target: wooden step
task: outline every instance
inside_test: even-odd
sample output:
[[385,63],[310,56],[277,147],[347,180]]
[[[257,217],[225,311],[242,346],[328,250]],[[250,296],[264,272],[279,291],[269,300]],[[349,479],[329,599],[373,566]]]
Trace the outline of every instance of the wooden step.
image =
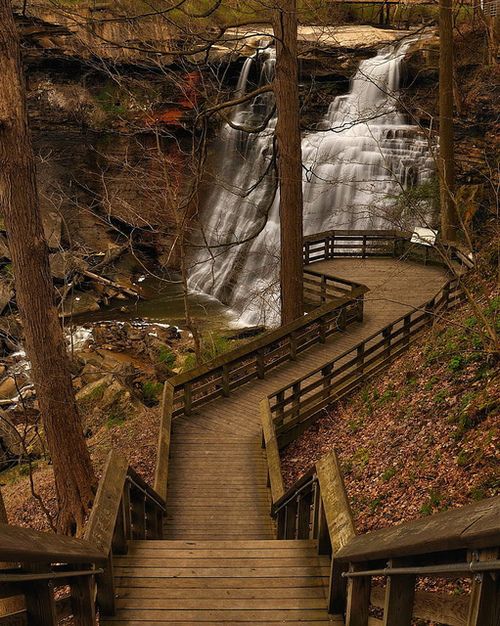
[[122,626],[153,624],[157,625],[234,624],[303,624],[319,625],[336,623],[340,626],[341,621],[332,621],[326,610],[326,590],[329,578],[329,558],[318,556],[315,541],[233,540],[210,541],[167,540],[163,541],[132,541],[127,555],[114,557],[114,568],[116,587],[116,615],[112,618],[101,619],[101,625],[111,624]]

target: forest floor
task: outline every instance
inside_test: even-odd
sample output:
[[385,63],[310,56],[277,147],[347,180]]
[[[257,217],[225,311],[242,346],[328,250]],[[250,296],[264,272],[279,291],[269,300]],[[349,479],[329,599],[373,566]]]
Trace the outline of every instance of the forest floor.
[[[116,420],[103,416],[93,435],[87,441],[96,473],[100,476],[108,453],[111,448],[118,450],[143,477],[148,483],[153,484],[159,423],[159,408],[149,408],[142,406],[133,417],[129,417],[125,420]],[[39,503],[39,498],[54,517],[57,509],[52,468],[45,459],[32,462],[33,491],[30,478],[30,469],[28,464],[19,465],[1,474],[2,491],[10,524],[44,530],[50,530],[50,524]]]

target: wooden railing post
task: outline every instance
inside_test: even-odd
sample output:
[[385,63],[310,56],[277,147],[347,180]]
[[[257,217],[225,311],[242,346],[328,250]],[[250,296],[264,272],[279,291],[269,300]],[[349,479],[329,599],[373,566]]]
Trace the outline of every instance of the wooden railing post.
[[366,344],[362,343],[357,347],[357,359],[358,363],[357,368],[360,374],[364,373],[365,351],[365,345]]
[[297,539],[310,539],[311,510],[313,491],[299,495],[297,519]]
[[132,487],[131,490],[131,502],[132,524],[132,538],[135,540],[142,540],[146,539],[146,499],[144,494],[140,491]]
[[321,498],[319,486],[317,479],[313,483],[312,503],[311,524],[311,535],[313,539],[317,539],[319,534],[319,516],[320,512]]
[[145,506],[145,521],[146,539],[151,540],[155,540],[159,538],[160,530],[158,527],[158,518],[156,514],[157,508],[154,503],[146,499]]
[[391,352],[391,342],[393,326],[389,324],[389,326],[383,329],[382,333],[385,343],[384,355],[384,359],[388,358],[390,356]]
[[327,300],[327,278],[325,274],[324,273],[321,277],[320,281],[320,300],[321,304],[324,304]]
[[[500,615],[500,577],[498,573],[493,574],[485,572],[474,577],[470,598],[467,626],[498,626],[498,622]],[[481,561],[494,560],[498,559],[499,551],[497,548],[492,550],[485,550],[481,551],[476,559]]]
[[158,441],[154,485],[154,489],[165,502],[167,493],[169,458],[171,435],[171,426],[174,407],[174,398],[175,390],[174,386],[167,381],[164,386],[161,411],[161,420]]
[[357,308],[357,314],[356,318],[358,322],[363,322],[364,316],[364,293],[357,298],[356,306]]
[[304,255],[304,261],[305,265],[308,265],[310,262],[310,246],[309,242],[305,242],[304,249],[305,254]]
[[334,449],[332,452],[320,459],[316,464],[316,468],[324,511],[329,533],[332,549],[332,562],[329,587],[328,609],[330,613],[343,614],[346,604],[346,586],[341,576],[342,569],[335,560],[336,552],[346,545],[355,535],[354,523],[346,492],[339,461],[336,453]]
[[[371,589],[371,577],[355,577],[349,579],[347,595],[346,622],[346,626],[368,626],[369,620],[370,593]],[[358,564],[351,564],[349,570],[352,572],[366,570],[366,565],[362,563]]]
[[186,382],[184,385],[184,412],[187,416],[191,414],[192,400],[192,386],[191,382]]
[[330,387],[333,375],[333,364],[328,364],[322,368],[321,373],[323,380],[323,396],[326,400],[329,396],[330,392]]
[[264,356],[264,352],[262,349],[257,352],[256,358],[257,370],[257,375],[258,379],[264,379],[265,377],[265,367]]
[[[57,626],[57,617],[53,582],[49,580],[35,581],[37,580],[28,583],[24,589],[27,620],[27,624],[33,624],[37,626]],[[29,569],[36,570],[36,574],[47,570],[47,568],[35,567],[37,568],[29,567]]]
[[124,528],[126,528],[127,511],[125,509],[126,501],[123,497],[128,467],[127,460],[112,451],[108,457],[103,473],[103,478],[100,482],[85,534],[85,538],[93,544],[108,557],[104,572],[97,577],[97,601],[102,615],[113,615],[115,611],[115,600],[112,559],[112,546],[116,520],[119,514],[119,509],[123,501],[124,523]]
[[[400,575],[388,576],[386,587],[384,609],[383,626],[411,626],[412,621],[415,593],[416,575]],[[400,562],[394,559],[390,561],[389,566],[396,567]]]
[[72,609],[74,626],[95,626],[96,622],[96,614],[94,597],[95,593],[95,582],[93,576],[82,576],[71,580],[70,586],[71,594],[71,605]]
[[346,329],[347,323],[347,313],[346,308],[347,307],[343,306],[339,314],[338,319],[338,326],[339,330],[343,331]]
[[292,419],[298,418],[300,415],[300,408],[301,390],[301,386],[300,381],[293,383],[292,388]]
[[222,395],[225,397],[229,397],[230,393],[229,376],[229,368],[228,364],[224,364],[222,367]]
[[116,613],[115,594],[112,553],[110,552],[108,557],[108,561],[104,569],[104,572],[97,577],[97,601],[101,615],[112,616]]
[[260,410],[263,433],[263,439],[265,444],[269,476],[269,480],[271,491],[272,503],[276,502],[282,497],[285,492],[281,468],[278,444],[274,429],[270,407],[268,398],[264,398],[260,403]]
[[290,360],[295,361],[297,357],[297,339],[296,334],[297,333],[294,332],[290,333],[289,341],[290,349]]
[[286,508],[284,507],[278,512],[276,521],[277,539],[281,540],[285,538],[285,528],[286,512]]
[[285,397],[284,395],[284,391],[279,391],[276,396],[276,404],[277,402],[276,411],[276,420],[278,425],[283,424],[284,418],[284,401]]
[[408,348],[410,343],[411,327],[411,322],[412,314],[410,313],[404,317],[403,325],[403,329],[404,343],[405,348]]
[[319,319],[319,343],[324,344],[326,341],[326,326],[324,318]]
[[285,509],[286,513],[285,518],[285,528],[284,539],[297,539],[297,525],[298,503],[297,499],[293,499],[286,505]]

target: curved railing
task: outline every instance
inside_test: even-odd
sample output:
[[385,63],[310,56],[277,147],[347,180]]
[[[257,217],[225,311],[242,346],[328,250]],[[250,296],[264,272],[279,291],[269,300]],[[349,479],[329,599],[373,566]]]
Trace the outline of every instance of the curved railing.
[[[182,415],[188,416],[193,410],[217,398],[229,396],[232,391],[253,380],[264,378],[269,371],[288,361],[294,361],[301,352],[318,343],[323,343],[327,337],[345,328],[349,323],[363,319],[364,294],[369,290],[366,286],[319,272],[308,266],[304,271],[304,292],[306,303],[320,305],[302,318],[280,328],[268,332],[250,342],[199,367],[174,377],[165,383],[156,467],[155,488],[165,499],[167,482],[171,421]],[[412,241],[410,232],[392,231],[329,231],[306,237],[304,241],[304,260],[306,264],[343,257],[395,257],[425,263],[435,263],[449,267],[455,260],[469,268],[473,264],[466,254],[455,247],[443,246],[439,248]],[[409,345],[408,341],[431,317],[431,311],[426,309],[421,316],[419,311],[391,325],[382,331],[383,339],[378,348],[390,359],[395,358],[397,348]],[[275,401],[271,412],[277,420],[278,430],[296,426],[300,423],[299,430],[306,424],[297,413],[297,406],[292,409],[295,400],[303,401],[308,392],[303,391],[301,378],[281,391],[282,395]],[[363,357],[357,356],[357,363],[365,375],[376,361],[388,363],[388,359],[382,359],[374,353],[370,362],[362,362],[370,357],[371,346]],[[324,373],[323,388],[315,390],[330,402],[333,382],[332,372],[326,369]],[[442,290],[447,306],[458,298],[458,283],[452,279]],[[440,297],[428,304],[433,309],[442,311],[443,302]],[[281,446],[286,438],[296,436],[296,428],[292,433],[278,432]],[[283,407],[283,422],[279,415]],[[401,331],[398,324],[404,327]]]

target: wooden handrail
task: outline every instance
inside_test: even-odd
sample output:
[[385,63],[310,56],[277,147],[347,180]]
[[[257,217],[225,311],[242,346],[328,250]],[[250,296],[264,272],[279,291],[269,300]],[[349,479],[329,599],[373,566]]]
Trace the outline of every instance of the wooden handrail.
[[97,577],[97,601],[102,615],[113,615],[115,611],[115,599],[113,569],[113,554],[126,554],[128,550],[128,541],[132,539],[161,539],[163,535],[163,519],[165,511],[165,503],[162,497],[143,480],[128,464],[125,458],[111,449],[106,463],[86,530],[85,537],[88,541],[97,546],[106,557],[105,571]]
[[[427,518],[356,536],[333,556],[333,563],[348,569],[341,575],[349,580],[346,616],[346,626],[355,626],[366,621],[371,604],[384,609],[384,623],[388,626],[411,626],[414,616],[454,626],[495,626],[500,612],[500,581],[497,572],[500,567],[500,495],[457,509],[439,513]],[[471,592],[466,599],[442,595],[432,601],[433,595],[415,591],[417,577],[472,576]],[[387,578],[385,589],[371,589],[371,580],[374,576]]]
[[474,265],[473,255],[459,244],[437,241],[434,246],[411,242],[412,233],[408,231],[388,230],[331,230],[304,237],[304,263],[308,263],[323,260],[346,257],[356,257],[360,258],[384,256],[401,257],[426,263],[432,263],[447,267],[446,258],[457,261],[462,265],[470,270]]
[[[18,598],[15,607],[7,608],[16,612],[6,615],[0,615],[0,625],[25,624],[36,624],[42,626],[53,626],[61,620],[71,616],[78,626],[96,626],[96,614],[94,598],[95,576],[104,571],[101,566],[105,566],[106,556],[99,548],[82,539],[75,538],[36,531],[32,529],[0,524],[0,559],[4,564],[1,570],[0,581],[0,598]],[[55,590],[68,588],[70,590],[56,600]],[[9,569],[5,564],[12,564]]]
[[342,398],[388,367],[396,357],[409,348],[420,333],[433,323],[435,316],[458,303],[462,299],[459,280],[454,278],[448,282],[437,294],[422,307],[404,315],[336,357],[305,375],[292,381],[269,395],[268,400],[280,448],[286,445],[318,418],[325,407]]
[[[36,624],[40,626],[52,626],[71,616],[77,626],[96,626],[96,601],[101,615],[112,615],[115,610],[115,598],[112,563],[112,555],[126,553],[129,539],[161,539],[165,501],[128,464],[126,460],[112,450],[107,459],[83,540],[0,523],[0,561],[13,565],[9,568],[3,567],[0,572],[0,598],[24,596],[26,607],[10,615],[0,615],[0,624]],[[70,594],[55,596],[55,589],[70,587]]]
[[340,562],[363,562],[435,553],[445,551],[478,549],[500,545],[500,495],[459,508],[438,513],[428,517],[392,527],[357,536],[334,556]]
[[41,532],[28,528],[17,527],[6,524],[0,524],[0,562],[16,562],[49,564],[54,563],[90,563],[101,564],[106,561],[106,556],[93,544],[85,540],[52,533]]
[[340,309],[346,304],[370,291],[367,287],[358,283],[350,283],[352,287],[351,293],[332,303],[328,303],[310,313],[306,316],[273,330],[267,331],[252,341],[225,353],[193,369],[175,376],[169,381],[176,388],[188,382],[195,382],[201,378],[219,369],[224,365],[228,365],[254,354],[258,350],[286,338],[293,332],[320,319],[325,313],[336,309]]
[[[347,312],[346,323],[362,318],[363,296],[369,289],[365,287],[354,288],[350,295],[338,299],[333,303],[328,303],[316,309],[302,318],[273,331],[269,331],[250,343],[228,352],[195,369],[173,377],[169,382],[174,388],[174,403],[180,401],[180,406],[174,409],[174,417],[183,414],[188,414],[194,405],[198,406],[215,398],[229,394],[231,390],[253,379],[261,377],[258,361],[259,355],[266,361],[263,367],[263,376],[269,370],[294,357],[290,347],[293,342],[300,342],[297,352],[323,340],[327,336],[338,330],[342,312]],[[217,385],[217,390],[205,393],[206,399],[202,398],[197,402],[175,395],[189,384],[190,394],[197,389],[192,385],[201,380],[209,386]],[[244,374],[235,386],[230,381],[224,386],[223,376],[225,371],[227,377],[235,368],[247,363],[251,371]],[[317,326],[321,321],[328,327],[324,337]],[[313,337],[308,336],[309,331],[313,333]],[[216,376],[217,380],[210,380]]]

